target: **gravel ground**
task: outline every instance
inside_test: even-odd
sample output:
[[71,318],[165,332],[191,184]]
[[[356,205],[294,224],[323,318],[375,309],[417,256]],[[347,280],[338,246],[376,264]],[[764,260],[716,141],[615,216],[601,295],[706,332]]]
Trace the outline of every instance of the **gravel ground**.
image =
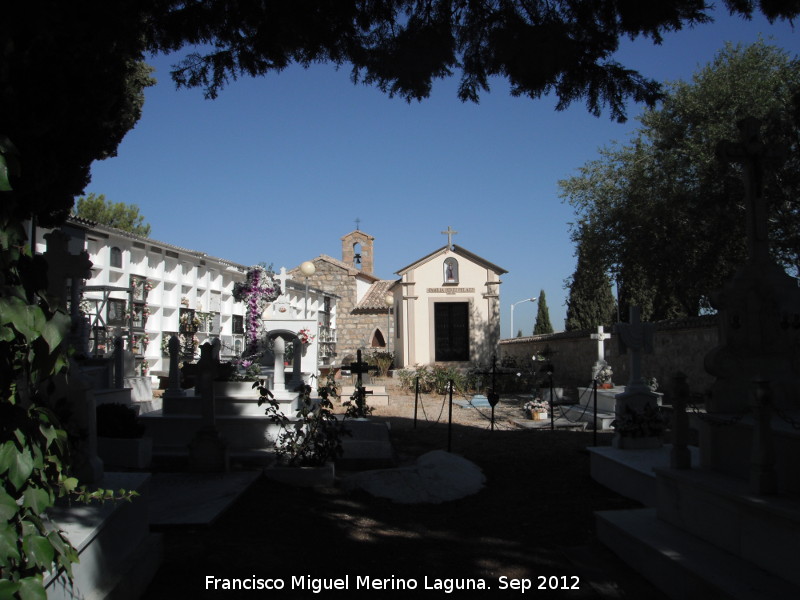
[[[272,595],[308,598],[334,593],[330,590],[315,591],[314,585],[346,585],[352,595],[382,597],[386,593],[362,578],[383,578],[387,590],[416,585],[416,591],[430,597],[457,593],[455,585],[488,586],[489,590],[471,592],[488,598],[518,596],[523,590],[511,586],[533,585],[526,593],[547,598],[664,598],[660,593],[595,540],[594,510],[637,508],[639,504],[619,496],[590,479],[587,446],[592,445],[592,432],[534,430],[517,428],[512,421],[523,417],[520,398],[504,397],[496,408],[496,427],[491,431],[488,418],[491,409],[453,408],[453,427],[447,427],[448,409],[441,396],[424,396],[414,428],[414,398],[391,390],[389,407],[376,408],[372,418],[390,422],[392,442],[400,462],[409,462],[429,450],[446,449],[449,429],[452,451],[476,463],[488,478],[485,488],[475,495],[439,505],[405,505],[338,488],[302,489],[287,487],[260,478],[210,527],[194,530],[180,529],[165,533],[165,560],[145,598],[249,597],[266,591],[223,591],[224,580],[234,578],[268,580],[285,587]],[[221,578],[216,590],[205,588],[207,576]],[[599,445],[610,444],[610,434],[599,433]]]

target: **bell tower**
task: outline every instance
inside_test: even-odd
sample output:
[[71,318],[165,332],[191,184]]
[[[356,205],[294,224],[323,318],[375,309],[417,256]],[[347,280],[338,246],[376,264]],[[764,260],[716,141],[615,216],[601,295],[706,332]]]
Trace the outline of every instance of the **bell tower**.
[[372,275],[374,268],[374,260],[373,247],[374,237],[367,234],[359,230],[356,230],[342,237],[342,261],[348,265],[365,273]]

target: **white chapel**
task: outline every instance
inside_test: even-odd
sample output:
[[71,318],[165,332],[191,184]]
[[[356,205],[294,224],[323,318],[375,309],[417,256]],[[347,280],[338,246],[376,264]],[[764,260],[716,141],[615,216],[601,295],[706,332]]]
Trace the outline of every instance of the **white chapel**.
[[508,271],[450,242],[453,232],[448,227],[448,244],[423,257],[395,273],[401,278],[393,287],[395,314],[395,326],[398,334],[394,366],[398,368],[437,363],[454,363],[457,367],[490,362],[500,338],[500,311],[499,296],[500,276]]

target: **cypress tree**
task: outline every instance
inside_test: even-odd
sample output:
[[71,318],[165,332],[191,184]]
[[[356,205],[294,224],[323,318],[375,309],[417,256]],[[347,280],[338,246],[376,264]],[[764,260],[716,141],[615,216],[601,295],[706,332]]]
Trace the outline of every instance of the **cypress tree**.
[[541,334],[553,333],[553,328],[551,323],[544,290],[541,290],[538,299],[538,310],[533,332],[534,335]]
[[586,329],[593,329],[600,325],[609,326],[616,321],[616,303],[611,290],[611,282],[601,262],[590,258],[579,242],[577,266],[573,276],[566,282],[566,286],[569,290],[565,327],[567,331]]

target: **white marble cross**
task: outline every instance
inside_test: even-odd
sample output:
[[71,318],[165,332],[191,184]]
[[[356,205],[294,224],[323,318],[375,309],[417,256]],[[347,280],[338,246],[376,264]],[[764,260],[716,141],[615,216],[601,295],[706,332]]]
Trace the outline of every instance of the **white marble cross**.
[[281,294],[287,294],[287,289],[286,284],[288,277],[287,272],[285,267],[281,267],[279,274],[275,277],[280,283]]
[[448,241],[447,248],[450,249],[452,248],[452,236],[459,233],[456,231],[452,230],[450,226],[448,224],[448,228],[446,231],[442,231],[441,233],[448,236]]
[[604,341],[610,338],[612,334],[605,333],[602,325],[597,327],[597,333],[593,333],[590,335],[591,339],[597,340],[597,358],[598,362],[604,361]]

